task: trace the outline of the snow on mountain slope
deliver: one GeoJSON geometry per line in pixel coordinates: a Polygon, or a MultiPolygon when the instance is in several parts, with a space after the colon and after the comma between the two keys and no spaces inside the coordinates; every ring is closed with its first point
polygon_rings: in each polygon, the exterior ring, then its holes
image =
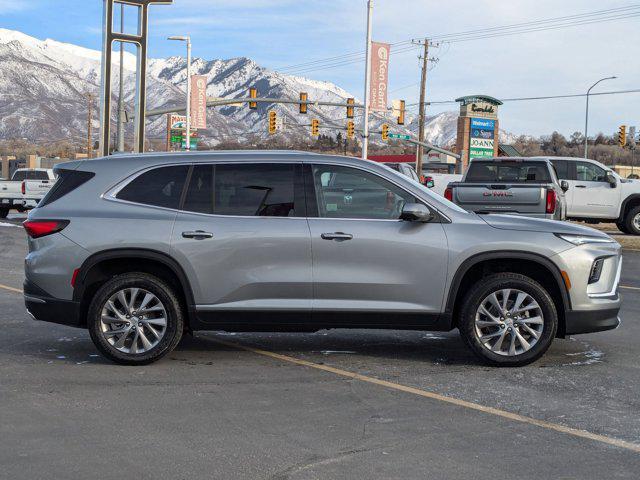
{"type": "MultiPolygon", "coordinates": [[[[75,141],[83,141],[86,129],[87,93],[92,93],[97,97],[99,89],[101,52],[49,39],[40,40],[17,31],[0,29],[0,138],[25,137],[31,140],[45,140],[68,139],[75,141]]],[[[193,59],[194,74],[206,75],[208,79],[207,93],[209,97],[236,98],[246,96],[250,87],[257,87],[259,97],[281,97],[297,99],[300,91],[306,91],[311,99],[342,102],[353,95],[333,83],[281,74],[264,68],[250,59],[241,57],[224,60],[193,59]]],[[[258,110],[232,106],[208,110],[208,131],[202,132],[202,137],[216,141],[232,138],[242,141],[253,141],[267,137],[267,110],[275,108],[284,119],[286,126],[285,140],[297,140],[310,137],[310,128],[298,125],[309,122],[312,117],[319,118],[323,126],[345,127],[345,108],[339,107],[310,108],[306,118],[299,114],[297,105],[273,105],[259,104],[258,110]]],[[[186,88],[186,59],[176,56],[163,59],[149,59],[147,100],[148,110],[184,104],[184,92],[186,88]]],[[[443,147],[455,141],[457,112],[445,112],[427,119],[425,131],[427,141],[443,147]]],[[[131,113],[135,84],[136,56],[126,51],[124,57],[125,81],[125,97],[131,113]]],[[[393,132],[408,133],[417,131],[417,120],[408,113],[406,127],[395,126],[391,116],[372,115],[371,131],[379,131],[383,122],[391,123],[393,132]]],[[[163,116],[148,119],[147,132],[148,137],[163,138],[166,120],[163,116]]],[[[119,55],[114,55],[114,92],[117,92],[119,55]]],[[[96,115],[93,124],[95,128],[99,127],[96,115]]]]}

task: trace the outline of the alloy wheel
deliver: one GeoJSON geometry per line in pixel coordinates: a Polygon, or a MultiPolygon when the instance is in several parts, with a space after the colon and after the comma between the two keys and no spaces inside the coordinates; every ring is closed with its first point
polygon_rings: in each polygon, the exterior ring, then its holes
{"type": "Polygon", "coordinates": [[[490,294],[480,303],[475,316],[475,332],[481,344],[490,351],[503,356],[515,356],[529,351],[539,340],[544,329],[544,319],[541,307],[531,295],[518,289],[501,289],[490,294]]]}
{"type": "Polygon", "coordinates": [[[107,300],[102,309],[100,321],[100,331],[102,335],[109,344],[120,352],[131,354],[142,354],[154,348],[163,338],[167,329],[167,313],[165,307],[155,294],[140,288],[126,288],[116,292],[107,300]]]}

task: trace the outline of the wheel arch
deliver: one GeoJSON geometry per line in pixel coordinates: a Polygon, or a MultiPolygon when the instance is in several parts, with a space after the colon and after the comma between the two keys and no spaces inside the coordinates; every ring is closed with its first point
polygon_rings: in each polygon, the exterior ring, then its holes
{"type": "Polygon", "coordinates": [[[174,287],[182,302],[185,310],[186,318],[189,324],[193,315],[195,302],[192,289],[189,280],[179,263],[165,253],[159,251],[146,249],[130,249],[115,249],[99,252],[87,258],[79,268],[74,289],[73,300],[79,304],[79,311],[81,322],[86,326],[86,315],[94,293],[107,280],[118,274],[128,272],[142,272],[156,275],[174,287]]]}
{"type": "Polygon", "coordinates": [[[620,209],[620,213],[618,221],[625,221],[627,213],[630,209],[640,205],[640,194],[632,194],[627,197],[623,201],[620,209]]]}
{"type": "Polygon", "coordinates": [[[571,310],[571,301],[562,275],[557,266],[546,257],[535,253],[516,251],[497,251],[477,254],[467,259],[459,266],[452,280],[445,306],[445,312],[451,319],[452,327],[456,327],[461,302],[469,286],[484,276],[493,273],[505,272],[520,273],[531,278],[539,283],[548,290],[554,301],[558,314],[558,337],[564,337],[566,312],[571,310]]]}

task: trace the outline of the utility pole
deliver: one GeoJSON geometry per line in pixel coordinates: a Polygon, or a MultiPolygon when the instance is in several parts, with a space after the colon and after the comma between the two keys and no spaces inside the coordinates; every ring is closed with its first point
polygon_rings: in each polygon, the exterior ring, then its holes
{"type": "Polygon", "coordinates": [[[362,159],[367,159],[368,153],[369,123],[370,96],[371,76],[371,48],[372,30],[373,8],[373,0],[368,0],[367,9],[366,59],[365,74],[364,108],[364,122],[363,129],[362,152],[362,159]]]}
{"type": "Polygon", "coordinates": [[[190,151],[191,137],[191,61],[191,53],[192,49],[191,38],[188,34],[187,36],[172,36],[167,38],[170,40],[181,41],[186,42],[187,50],[187,59],[186,72],[187,76],[186,95],[186,151],[190,151]]]}
{"type": "MultiPolygon", "coordinates": [[[[428,65],[428,61],[437,61],[433,58],[429,59],[429,53],[430,41],[426,37],[423,41],[414,41],[411,43],[424,46],[423,55],[420,57],[422,61],[421,82],[419,108],[419,127],[418,138],[419,142],[424,142],[424,135],[426,115],[425,111],[426,105],[426,88],[428,65]]],[[[416,150],[416,170],[419,176],[422,174],[423,159],[424,149],[422,145],[418,144],[416,150]]]]}
{"type": "Polygon", "coordinates": [[[92,158],[92,114],[94,97],[92,93],[87,92],[86,96],[87,96],[88,105],[87,124],[87,158],[92,158]]]}
{"type": "MultiPolygon", "coordinates": [[[[118,123],[117,134],[117,150],[122,153],[125,149],[125,142],[124,138],[125,132],[125,116],[126,116],[124,104],[124,42],[120,42],[120,54],[119,77],[118,118],[117,119],[118,123]]],[[[120,33],[124,34],[124,18],[125,12],[124,7],[124,3],[121,3],[121,26],[120,33]]]]}

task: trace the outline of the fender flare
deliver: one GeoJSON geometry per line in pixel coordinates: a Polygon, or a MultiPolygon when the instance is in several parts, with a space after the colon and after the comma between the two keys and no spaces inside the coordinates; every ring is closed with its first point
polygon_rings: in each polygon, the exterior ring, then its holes
{"type": "Polygon", "coordinates": [[[631,194],[624,199],[621,205],[619,214],[618,221],[624,221],[625,219],[625,214],[627,207],[627,205],[631,202],[636,200],[640,202],[640,193],[636,193],[638,194],[631,194]]]}
{"type": "Polygon", "coordinates": [[[167,254],[159,251],[148,249],[127,248],[113,249],[99,252],[88,257],[83,263],[78,272],[77,278],[78,282],[73,294],[73,301],[82,302],[86,286],[85,282],[88,272],[96,265],[106,260],[121,259],[127,259],[125,258],[151,260],[159,263],[168,268],[175,274],[179,281],[184,294],[188,309],[191,309],[195,303],[192,289],[188,278],[179,263],[167,254]]]}
{"type": "Polygon", "coordinates": [[[537,263],[544,267],[551,272],[560,290],[563,304],[564,313],[571,310],[571,301],[563,279],[559,269],[551,260],[541,255],[529,252],[515,251],[495,251],[491,252],[485,252],[474,255],[468,258],[460,265],[453,278],[451,284],[445,307],[445,312],[452,315],[461,281],[471,268],[480,263],[488,260],[505,259],[516,259],[532,261],[537,263]]]}

